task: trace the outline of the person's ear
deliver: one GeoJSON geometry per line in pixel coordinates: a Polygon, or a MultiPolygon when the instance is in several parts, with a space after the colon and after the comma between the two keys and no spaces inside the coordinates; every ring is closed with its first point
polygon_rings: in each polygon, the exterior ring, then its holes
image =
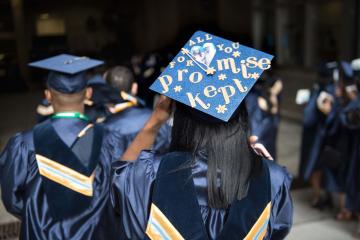
{"type": "Polygon", "coordinates": [[[93,93],[93,89],[91,87],[87,87],[86,90],[85,94],[85,98],[89,100],[90,99],[91,99],[93,93]]]}
{"type": "Polygon", "coordinates": [[[131,87],[131,93],[130,94],[134,96],[136,96],[138,92],[138,84],[137,83],[133,83],[131,87]]]}
{"type": "Polygon", "coordinates": [[[50,104],[52,100],[52,95],[50,90],[49,89],[45,89],[44,91],[45,97],[50,104]]]}

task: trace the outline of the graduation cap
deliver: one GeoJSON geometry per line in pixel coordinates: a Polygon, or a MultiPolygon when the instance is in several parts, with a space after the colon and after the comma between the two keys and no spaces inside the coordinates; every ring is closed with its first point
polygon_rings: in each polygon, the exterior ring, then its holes
{"type": "Polygon", "coordinates": [[[190,39],[151,86],[150,89],[211,116],[217,119],[227,122],[264,71],[270,69],[273,56],[269,54],[242,45],[198,30],[190,39]]]}
{"type": "Polygon", "coordinates": [[[49,88],[56,90],[63,93],[73,93],[78,92],[82,90],[86,87],[87,83],[85,73],[86,70],[96,67],[104,63],[102,61],[96,60],[86,57],[82,57],[71,55],[65,54],[61,54],[56,56],[42,60],[30,63],[29,66],[44,69],[50,71],[47,80],[47,84],[49,88]]]}

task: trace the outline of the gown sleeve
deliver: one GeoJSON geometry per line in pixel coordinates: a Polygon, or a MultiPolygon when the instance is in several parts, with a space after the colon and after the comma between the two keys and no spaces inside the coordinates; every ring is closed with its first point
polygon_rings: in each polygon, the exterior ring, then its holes
{"type": "Polygon", "coordinates": [[[111,161],[109,162],[114,162],[120,159],[126,149],[131,142],[130,140],[130,136],[120,134],[115,131],[109,132],[111,131],[106,129],[104,135],[104,146],[103,148],[105,152],[106,157],[111,161]]]}
{"type": "Polygon", "coordinates": [[[167,123],[166,123],[162,125],[156,138],[155,142],[152,149],[159,153],[164,153],[168,152],[171,140],[171,135],[172,127],[167,123]]]}
{"type": "Polygon", "coordinates": [[[292,226],[293,220],[293,204],[292,199],[290,193],[290,187],[292,179],[291,175],[283,168],[273,163],[270,166],[270,171],[273,188],[272,192],[274,193],[272,204],[272,209],[270,219],[270,233],[271,235],[269,239],[274,239],[279,240],[284,239],[289,232],[292,226]]]}
{"type": "Polygon", "coordinates": [[[157,169],[159,165],[159,159],[153,151],[143,151],[137,161],[131,162],[118,161],[113,163],[112,168],[111,200],[115,212],[120,216],[124,231],[125,236],[129,239],[143,239],[148,217],[148,211],[152,184],[156,176],[157,169]]]}
{"type": "Polygon", "coordinates": [[[24,204],[23,196],[25,191],[24,186],[26,181],[28,169],[28,159],[31,153],[27,145],[23,140],[21,133],[11,138],[5,148],[0,157],[0,176],[1,194],[4,205],[8,212],[19,218],[20,218],[24,204]]]}

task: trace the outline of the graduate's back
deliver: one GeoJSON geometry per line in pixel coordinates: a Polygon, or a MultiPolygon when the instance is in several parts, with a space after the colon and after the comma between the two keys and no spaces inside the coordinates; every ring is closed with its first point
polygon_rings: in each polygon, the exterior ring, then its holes
{"type": "Polygon", "coordinates": [[[114,237],[117,228],[102,227],[103,221],[118,222],[110,208],[108,194],[109,175],[111,162],[117,159],[122,153],[113,150],[121,148],[121,141],[119,137],[105,131],[99,126],[94,126],[86,132],[82,131],[87,128],[88,123],[80,119],[50,119],[37,125],[29,131],[19,133],[10,139],[0,158],[0,179],[3,201],[7,210],[21,220],[21,238],[26,239],[98,239],[99,235],[114,237]],[[83,138],[86,142],[91,134],[95,138],[93,143],[81,143],[83,138]],[[87,157],[85,152],[91,152],[90,149],[94,149],[93,156],[87,157]],[[82,132],[86,134],[80,138],[77,136],[82,132]],[[90,177],[86,177],[86,171],[90,171],[90,177]],[[83,168],[80,164],[88,167],[83,168]]]}
{"type": "Polygon", "coordinates": [[[145,234],[151,239],[284,239],[291,226],[292,220],[292,205],[289,193],[289,177],[286,171],[268,161],[263,160],[255,154],[249,142],[249,127],[247,111],[243,100],[263,71],[270,68],[272,56],[204,32],[196,31],[174,59],[153,84],[151,89],[176,101],[173,107],[169,99],[162,97],[149,120],[123,155],[122,160],[139,160],[122,166],[120,161],[113,165],[112,203],[121,216],[125,232],[124,238],[135,239],[143,239],[145,234]],[[174,108],[172,133],[169,153],[164,156],[159,156],[150,151],[140,154],[142,149],[150,149],[161,126],[171,115],[174,108]],[[220,46],[229,46],[227,50],[238,49],[232,53],[216,48],[220,46]],[[189,67],[188,62],[194,63],[193,67],[189,67]]]}
{"type": "Polygon", "coordinates": [[[47,82],[48,87],[45,91],[46,98],[53,105],[54,113],[48,120],[36,125],[29,131],[19,133],[12,137],[0,157],[0,182],[3,201],[7,211],[19,218],[21,222],[20,239],[113,239],[117,236],[116,217],[111,210],[108,191],[111,162],[119,158],[124,148],[121,137],[107,132],[100,126],[90,123],[88,117],[84,115],[84,100],[91,97],[91,90],[86,87],[85,70],[102,63],[86,58],[64,54],[31,64],[35,66],[51,70],[47,82]]]}
{"type": "Polygon", "coordinates": [[[292,204],[289,190],[291,178],[285,170],[269,160],[263,160],[253,152],[247,141],[248,127],[246,110],[242,105],[233,119],[226,123],[221,123],[207,117],[192,114],[191,109],[178,104],[175,113],[170,153],[163,156],[147,151],[143,152],[135,163],[130,163],[126,165],[119,163],[113,164],[112,197],[115,210],[121,214],[123,229],[126,229],[124,238],[133,239],[141,239],[146,235],[149,239],[154,239],[158,236],[162,239],[242,239],[258,236],[262,239],[284,239],[292,225],[292,204]]]}

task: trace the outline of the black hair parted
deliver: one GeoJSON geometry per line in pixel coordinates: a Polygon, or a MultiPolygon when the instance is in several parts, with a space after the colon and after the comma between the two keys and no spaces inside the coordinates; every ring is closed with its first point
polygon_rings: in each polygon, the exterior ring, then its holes
{"type": "Polygon", "coordinates": [[[200,150],[204,150],[207,156],[207,160],[208,168],[207,173],[209,206],[213,208],[224,209],[228,207],[234,200],[240,200],[246,196],[250,178],[254,172],[256,172],[261,164],[261,158],[254,153],[250,146],[248,141],[249,135],[249,128],[247,111],[244,103],[241,104],[239,108],[228,122],[214,122],[191,113],[193,111],[198,111],[180,103],[176,103],[176,107],[172,132],[172,139],[170,151],[179,151],[193,153],[192,163],[194,163],[196,153],[200,150]]]}

